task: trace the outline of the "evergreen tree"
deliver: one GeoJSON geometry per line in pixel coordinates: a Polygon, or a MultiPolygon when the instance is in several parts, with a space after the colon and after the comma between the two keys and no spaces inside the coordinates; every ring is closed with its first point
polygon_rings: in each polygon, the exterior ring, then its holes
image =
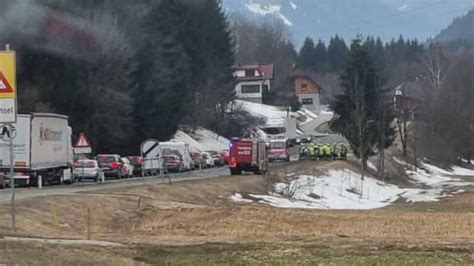
{"type": "Polygon", "coordinates": [[[138,125],[137,132],[138,139],[155,138],[166,140],[174,133],[184,114],[185,105],[189,103],[191,98],[188,92],[190,88],[191,69],[189,64],[190,60],[180,40],[178,14],[182,11],[177,8],[176,2],[172,0],[162,0],[153,7],[144,19],[143,28],[146,35],[144,39],[146,41],[138,55],[140,66],[137,73],[140,83],[135,96],[135,118],[138,125]]]}
{"type": "Polygon", "coordinates": [[[330,70],[334,72],[339,73],[343,70],[348,58],[348,48],[344,40],[337,35],[336,36],[330,39],[329,45],[327,50],[328,60],[330,64],[330,70]]]}
{"type": "Polygon", "coordinates": [[[394,129],[390,126],[393,119],[393,113],[390,106],[387,101],[386,91],[382,90],[382,80],[375,68],[375,65],[366,48],[360,39],[355,39],[352,44],[347,64],[341,77],[343,90],[343,94],[337,95],[331,105],[331,109],[334,110],[336,116],[331,124],[331,128],[346,137],[350,144],[355,154],[361,161],[363,169],[366,170],[368,157],[376,153],[376,145],[383,141],[383,145],[378,145],[380,150],[380,146],[387,147],[393,141],[394,129]]]}
{"type": "Polygon", "coordinates": [[[322,40],[318,40],[318,42],[314,50],[314,54],[315,66],[314,71],[318,73],[323,73],[327,71],[328,70],[327,53],[327,49],[325,44],[322,40]]]}
{"type": "Polygon", "coordinates": [[[234,57],[233,46],[226,18],[221,6],[220,0],[197,0],[195,1],[184,1],[180,6],[181,13],[180,22],[180,37],[183,42],[183,46],[190,59],[193,84],[190,93],[195,101],[188,102],[187,117],[187,122],[191,125],[200,125],[205,126],[218,132],[224,134],[224,115],[227,109],[227,105],[234,99],[234,81],[232,68],[234,64],[234,57]]]}
{"type": "Polygon", "coordinates": [[[315,45],[313,39],[309,37],[307,37],[304,42],[303,46],[300,50],[298,58],[298,67],[299,67],[305,70],[314,70],[315,66],[315,55],[316,57],[315,50],[315,45]]]}

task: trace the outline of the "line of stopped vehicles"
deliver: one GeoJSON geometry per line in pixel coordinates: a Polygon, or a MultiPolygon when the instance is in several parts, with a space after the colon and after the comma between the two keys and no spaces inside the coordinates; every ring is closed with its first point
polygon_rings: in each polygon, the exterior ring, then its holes
{"type": "MultiPolygon", "coordinates": [[[[273,161],[290,161],[290,157],[296,154],[298,159],[345,159],[347,150],[343,144],[334,145],[316,144],[311,137],[291,139],[282,136],[266,141],[256,138],[232,138],[228,148],[220,150],[211,150],[202,152],[195,149],[191,149],[188,143],[171,141],[158,143],[158,152],[152,156],[129,156],[123,157],[116,154],[101,154],[91,157],[80,157],[74,153],[72,145],[72,130],[68,123],[68,116],[46,113],[32,113],[18,116],[17,122],[14,126],[16,131],[13,141],[14,149],[14,159],[13,163],[15,184],[21,186],[32,186],[56,184],[70,184],[76,181],[83,181],[90,180],[99,182],[108,179],[118,179],[139,176],[154,176],[169,172],[183,172],[219,166],[228,165],[231,175],[237,175],[247,171],[259,174],[267,172],[269,163],[273,161]]],[[[0,189],[10,184],[10,155],[7,142],[0,142],[0,189]]]]}

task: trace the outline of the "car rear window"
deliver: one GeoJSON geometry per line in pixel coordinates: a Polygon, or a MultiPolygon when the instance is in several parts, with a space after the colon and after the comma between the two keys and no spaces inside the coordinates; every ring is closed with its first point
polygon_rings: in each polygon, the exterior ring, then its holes
{"type": "Polygon", "coordinates": [[[110,163],[117,162],[117,160],[115,156],[99,156],[98,159],[99,165],[109,164],[110,163]]]}
{"type": "Polygon", "coordinates": [[[94,168],[96,167],[96,163],[93,161],[79,161],[76,163],[76,167],[83,168],[94,168]]]}

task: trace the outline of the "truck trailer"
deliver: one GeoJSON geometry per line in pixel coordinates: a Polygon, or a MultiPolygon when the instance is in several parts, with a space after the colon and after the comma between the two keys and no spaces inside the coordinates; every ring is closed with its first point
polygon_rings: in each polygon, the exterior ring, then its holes
{"type": "MultiPolygon", "coordinates": [[[[31,114],[19,114],[17,117],[17,123],[13,125],[16,131],[16,135],[13,140],[14,162],[14,175],[15,185],[26,186],[30,185],[37,186],[40,176],[43,184],[73,183],[72,168],[73,163],[72,130],[68,123],[68,117],[62,115],[46,113],[33,113],[31,114]]],[[[9,142],[0,142],[0,173],[8,177],[10,165],[9,142]]],[[[7,178],[6,183],[12,182],[7,178]]]]}

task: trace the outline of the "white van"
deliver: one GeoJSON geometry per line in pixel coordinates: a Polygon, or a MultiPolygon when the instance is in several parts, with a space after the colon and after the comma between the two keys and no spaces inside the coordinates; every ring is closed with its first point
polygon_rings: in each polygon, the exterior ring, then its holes
{"type": "Polygon", "coordinates": [[[171,141],[169,142],[160,142],[158,148],[159,148],[161,157],[166,155],[175,154],[173,155],[178,155],[182,161],[184,165],[185,170],[189,171],[189,170],[193,169],[193,163],[192,159],[190,155],[189,144],[183,142],[179,142],[171,141]]]}

